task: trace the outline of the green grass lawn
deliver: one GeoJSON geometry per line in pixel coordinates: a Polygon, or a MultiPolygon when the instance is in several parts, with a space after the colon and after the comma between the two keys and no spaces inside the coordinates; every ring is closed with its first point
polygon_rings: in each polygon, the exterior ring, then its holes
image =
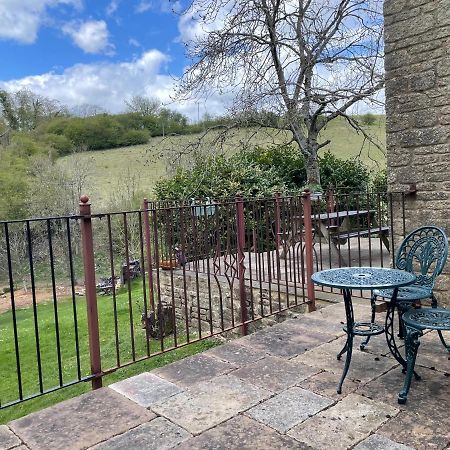
{"type": "MultiPolygon", "coordinates": [[[[87,175],[86,191],[91,197],[93,210],[97,211],[104,210],[121,189],[131,189],[151,198],[153,186],[157,180],[167,176],[167,159],[171,159],[170,155],[174,148],[180,148],[185,147],[187,143],[198,140],[199,135],[184,135],[165,138],[157,137],[151,139],[148,144],[101,151],[93,151],[65,157],[59,160],[60,165],[73,164],[73,158],[80,158],[89,162],[89,171],[87,175]]],[[[322,141],[329,139],[332,143],[321,151],[329,150],[341,158],[359,158],[371,168],[385,167],[386,161],[384,153],[364,139],[363,135],[358,133],[344,120],[339,118],[331,122],[320,136],[322,141]]],[[[288,141],[287,133],[273,130],[257,130],[251,128],[232,131],[223,145],[222,150],[226,153],[232,153],[238,151],[244,145],[259,145],[263,146],[288,141]]],[[[367,127],[367,131],[379,142],[381,147],[385,149],[385,116],[378,116],[375,124],[367,127]]],[[[206,138],[202,147],[210,152],[211,143],[214,138],[214,133],[206,138]]],[[[185,160],[189,159],[188,155],[185,160]]]]}
{"type": "MultiPolygon", "coordinates": [[[[17,309],[17,322],[23,390],[24,397],[39,392],[33,308],[17,309]]],[[[59,385],[58,372],[57,343],[55,331],[55,308],[53,303],[42,303],[37,306],[37,310],[44,391],[59,385]]],[[[5,404],[18,398],[18,387],[11,311],[0,315],[0,359],[2,363],[0,369],[0,400],[5,404]]],[[[61,363],[64,384],[77,379],[77,361],[75,347],[75,329],[72,299],[58,300],[57,309],[60,339],[61,363]]],[[[192,344],[126,367],[104,377],[104,385],[159,367],[182,358],[205,350],[219,344],[218,340],[207,340],[192,344]]],[[[98,296],[98,302],[102,363],[103,370],[115,367],[117,362],[113,305],[112,296],[98,296]]],[[[37,410],[88,391],[91,387],[91,382],[83,382],[0,411],[0,423],[4,423],[37,410]]],[[[132,360],[132,352],[128,292],[122,290],[117,296],[117,322],[121,365],[132,360]]],[[[135,352],[136,359],[147,354],[147,342],[144,331],[141,327],[140,316],[142,309],[142,288],[136,284],[132,290],[133,327],[135,352]]],[[[89,375],[89,356],[85,297],[78,297],[76,302],[80,355],[81,376],[89,375]]],[[[152,339],[149,345],[151,354],[161,351],[160,342],[152,339]]],[[[173,338],[164,339],[165,348],[173,347],[173,338]]],[[[185,342],[185,336],[179,330],[178,344],[185,342]]]]}

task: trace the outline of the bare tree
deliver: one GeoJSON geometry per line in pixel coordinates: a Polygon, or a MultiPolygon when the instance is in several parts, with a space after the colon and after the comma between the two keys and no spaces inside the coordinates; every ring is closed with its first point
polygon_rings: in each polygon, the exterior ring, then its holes
{"type": "Polygon", "coordinates": [[[320,133],[329,122],[338,117],[345,117],[352,126],[369,137],[351,114],[352,108],[360,101],[376,101],[376,93],[384,86],[383,65],[383,37],[382,0],[192,0],[188,8],[182,13],[186,22],[193,21],[200,27],[186,43],[188,56],[192,62],[180,80],[179,94],[203,98],[215,90],[230,94],[234,99],[232,111],[242,113],[248,111],[269,111],[278,115],[277,128],[287,130],[305,157],[309,184],[320,184],[318,153],[329,141],[320,142],[320,133]]]}
{"type": "Polygon", "coordinates": [[[134,95],[130,100],[126,100],[125,103],[129,112],[139,113],[143,116],[147,116],[156,115],[160,112],[161,105],[159,101],[155,99],[139,95],[134,95]]]}
{"type": "Polygon", "coordinates": [[[67,108],[58,101],[42,96],[36,94],[27,89],[23,89],[14,93],[10,93],[4,90],[0,90],[0,115],[11,130],[30,131],[36,128],[41,122],[54,117],[67,114],[67,108]]]}

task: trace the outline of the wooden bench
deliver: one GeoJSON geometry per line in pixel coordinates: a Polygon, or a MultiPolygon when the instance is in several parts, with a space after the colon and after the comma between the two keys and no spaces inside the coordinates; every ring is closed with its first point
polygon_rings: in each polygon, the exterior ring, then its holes
{"type": "Polygon", "coordinates": [[[344,240],[356,237],[370,236],[374,235],[378,235],[389,252],[389,242],[388,235],[389,237],[390,228],[386,226],[381,227],[375,227],[368,229],[363,229],[350,231],[340,232],[332,235],[332,239],[340,240],[344,240]]]}

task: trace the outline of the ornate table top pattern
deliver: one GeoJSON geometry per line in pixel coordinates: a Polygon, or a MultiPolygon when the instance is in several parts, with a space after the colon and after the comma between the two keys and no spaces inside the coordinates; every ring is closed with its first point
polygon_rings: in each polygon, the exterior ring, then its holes
{"type": "Polygon", "coordinates": [[[352,268],[339,268],[326,270],[314,273],[312,276],[312,281],[317,284],[325,286],[346,289],[357,289],[368,290],[399,287],[408,285],[414,282],[417,278],[414,274],[402,270],[386,268],[364,267],[354,267],[352,268]]]}

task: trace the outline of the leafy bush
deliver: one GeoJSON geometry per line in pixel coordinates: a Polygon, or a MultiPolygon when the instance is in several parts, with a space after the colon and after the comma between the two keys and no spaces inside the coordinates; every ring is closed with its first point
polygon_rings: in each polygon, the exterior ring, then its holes
{"type": "Polygon", "coordinates": [[[379,192],[387,192],[388,187],[387,176],[387,171],[386,169],[382,169],[380,170],[374,171],[372,174],[372,187],[374,191],[379,192]]]}
{"type": "MultiPolygon", "coordinates": [[[[156,186],[155,191],[158,199],[183,200],[208,197],[217,199],[234,197],[238,191],[248,198],[263,197],[270,197],[276,192],[283,193],[301,191],[306,183],[306,171],[303,156],[294,148],[288,145],[278,145],[267,148],[258,147],[241,152],[230,157],[220,156],[207,159],[201,158],[197,159],[191,169],[181,169],[171,178],[159,181],[156,186]]],[[[352,160],[342,160],[328,152],[320,160],[322,186],[326,188],[331,184],[338,190],[345,191],[363,191],[368,188],[369,180],[369,171],[361,162],[352,160]]]]}
{"type": "Polygon", "coordinates": [[[369,187],[370,175],[368,168],[360,161],[356,160],[344,160],[337,157],[335,155],[328,151],[320,159],[320,170],[322,186],[326,189],[330,186],[333,186],[337,191],[354,192],[364,191],[369,187]]]}
{"type": "Polygon", "coordinates": [[[371,113],[367,113],[361,116],[361,121],[364,125],[369,126],[376,124],[377,116],[371,113]]]}
{"type": "Polygon", "coordinates": [[[74,146],[70,140],[66,137],[62,135],[54,134],[50,133],[46,133],[38,139],[47,146],[51,147],[57,151],[58,156],[64,156],[69,154],[73,152],[74,146]]]}

